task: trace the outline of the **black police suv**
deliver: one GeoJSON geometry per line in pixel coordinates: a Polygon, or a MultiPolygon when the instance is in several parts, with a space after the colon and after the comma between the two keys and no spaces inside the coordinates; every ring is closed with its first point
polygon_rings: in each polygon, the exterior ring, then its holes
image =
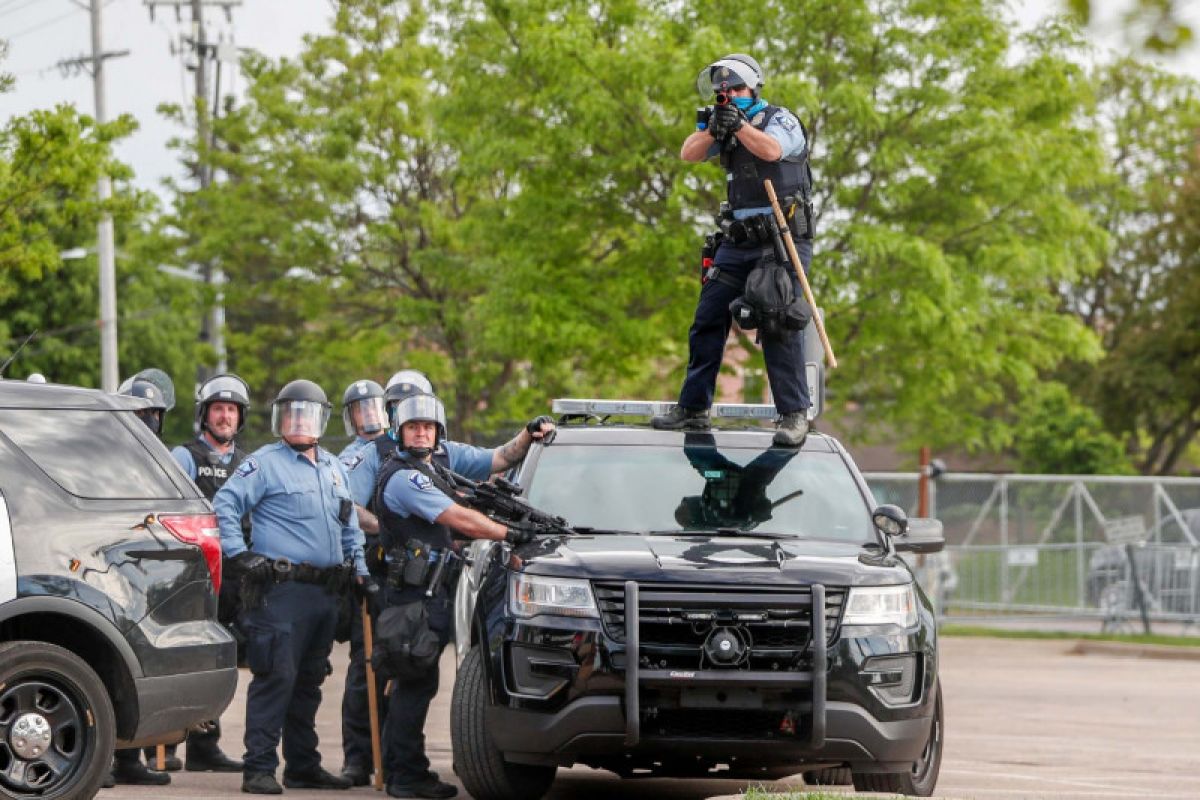
{"type": "Polygon", "coordinates": [[[477,800],[536,798],[548,791],[558,766],[582,764],[628,776],[673,776],[772,779],[802,772],[812,782],[852,782],[857,789],[929,796],[937,780],[944,739],[935,621],[931,605],[898,552],[935,552],[944,545],[940,522],[907,519],[897,506],[873,507],[872,495],[849,454],[831,437],[812,432],[800,449],[773,447],[771,429],[753,428],[684,433],[595,421],[573,424],[566,417],[551,445],[535,446],[515,476],[531,505],[570,520],[578,534],[543,536],[519,548],[485,541],[473,543],[456,595],[457,644],[461,661],[454,689],[451,725],[455,771],[477,800]]]}
{"type": "Polygon", "coordinates": [[[216,593],[220,580],[220,546],[211,507],[135,412],[145,401],[81,388],[0,380],[0,797],[93,798],[108,771],[114,746],[138,746],[180,740],[191,726],[218,717],[231,700],[237,683],[234,640],[216,621],[216,593]]]}

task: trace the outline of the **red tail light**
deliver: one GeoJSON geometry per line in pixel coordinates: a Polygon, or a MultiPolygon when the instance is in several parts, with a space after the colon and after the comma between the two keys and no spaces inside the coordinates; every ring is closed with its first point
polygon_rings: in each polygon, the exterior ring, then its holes
{"type": "Polygon", "coordinates": [[[206,560],[215,592],[219,592],[221,583],[221,549],[218,523],[214,514],[201,514],[197,515],[180,515],[160,516],[159,520],[175,538],[181,542],[199,547],[206,560]]]}

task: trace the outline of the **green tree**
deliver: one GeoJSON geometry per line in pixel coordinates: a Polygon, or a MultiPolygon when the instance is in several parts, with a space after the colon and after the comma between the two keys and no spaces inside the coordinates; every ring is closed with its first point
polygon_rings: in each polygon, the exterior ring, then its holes
{"type": "Polygon", "coordinates": [[[349,0],[338,5],[334,35],[311,39],[298,60],[248,59],[249,101],[223,115],[213,152],[184,154],[213,162],[223,179],[204,193],[177,192],[170,222],[178,261],[219,264],[230,276],[231,346],[238,368],[264,388],[300,374],[341,382],[411,364],[431,372],[467,436],[537,409],[553,394],[635,392],[671,398],[679,386],[696,283],[696,249],[724,187],[719,168],[681,163],[677,148],[692,126],[696,70],[727,51],[752,50],[768,71],[767,98],[796,108],[814,140],[820,230],[812,277],[843,366],[829,381],[838,403],[867,403],[874,433],[979,449],[1009,444],[1017,400],[1064,359],[1098,356],[1095,338],[1061,304],[1054,287],[1094,270],[1106,236],[1076,199],[1104,170],[1096,136],[1081,123],[1092,92],[1086,77],[1068,58],[1077,43],[1068,29],[1051,25],[1029,36],[1018,54],[994,0],[765,3],[750,14],[728,2],[581,2],[442,0],[427,3],[349,0]]]}
{"type": "Polygon", "coordinates": [[[1097,366],[1070,364],[1063,372],[1065,380],[1099,412],[1109,430],[1120,436],[1140,472],[1163,475],[1176,469],[1200,427],[1200,344],[1194,326],[1200,312],[1200,266],[1197,232],[1200,228],[1200,169],[1196,137],[1200,127],[1200,84],[1127,59],[1100,71],[1095,126],[1104,132],[1112,163],[1108,178],[1088,201],[1114,240],[1101,269],[1063,289],[1065,305],[1101,337],[1106,355],[1097,366]]]}
{"type": "Polygon", "coordinates": [[[1133,472],[1119,439],[1108,432],[1095,412],[1077,400],[1064,385],[1050,382],[1030,396],[1022,409],[1023,422],[1015,434],[1013,448],[1019,460],[1019,469],[1024,472],[1055,474],[1129,474],[1133,472]]]}
{"type": "MultiPolygon", "coordinates": [[[[1137,49],[1160,54],[1173,53],[1191,46],[1194,41],[1194,33],[1190,25],[1186,24],[1182,17],[1186,0],[1135,0],[1130,3],[1123,20],[1127,39],[1137,49]]],[[[1066,0],[1066,6],[1073,15],[1085,24],[1091,23],[1100,0],[1066,0]]]]}

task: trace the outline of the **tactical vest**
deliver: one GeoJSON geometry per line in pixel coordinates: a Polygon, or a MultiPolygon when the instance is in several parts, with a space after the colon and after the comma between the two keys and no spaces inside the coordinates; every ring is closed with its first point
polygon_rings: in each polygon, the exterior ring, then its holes
{"type": "MultiPolygon", "coordinates": [[[[211,501],[217,492],[234,473],[242,461],[248,457],[247,453],[235,444],[232,456],[228,464],[222,463],[218,460],[209,460],[216,452],[199,439],[194,439],[182,445],[191,455],[196,469],[196,477],[194,482],[205,498],[211,501]]],[[[243,516],[241,524],[245,540],[249,543],[251,527],[249,513],[243,516]]]]}
{"type": "MultiPolygon", "coordinates": [[[[380,525],[380,540],[385,551],[390,551],[395,547],[402,547],[409,539],[417,539],[436,549],[450,547],[452,542],[450,529],[446,526],[428,522],[416,514],[403,517],[389,509],[383,499],[383,493],[389,479],[399,471],[416,469],[420,472],[432,473],[428,466],[409,457],[405,451],[394,449],[392,454],[381,465],[372,499],[380,525]]],[[[433,463],[446,470],[450,469],[449,453],[440,447],[432,456],[433,463]]]]}
{"type": "MultiPolygon", "coordinates": [[[[727,174],[728,201],[732,210],[750,208],[769,207],[771,204],[763,183],[765,179],[770,179],[780,201],[789,196],[800,196],[810,199],[812,192],[812,179],[809,161],[809,135],[801,122],[801,129],[805,137],[805,148],[798,161],[783,160],[771,162],[760,159],[733,137],[736,146],[728,147],[721,152],[720,161],[727,174]]],[[[756,121],[749,123],[762,132],[781,109],[769,104],[763,112],[755,116],[756,121]]]]}

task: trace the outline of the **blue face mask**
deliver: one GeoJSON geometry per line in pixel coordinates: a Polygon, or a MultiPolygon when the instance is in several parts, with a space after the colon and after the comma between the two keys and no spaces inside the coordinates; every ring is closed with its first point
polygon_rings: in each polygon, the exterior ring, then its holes
{"type": "Polygon", "coordinates": [[[752,118],[766,107],[766,102],[760,99],[756,100],[755,98],[742,96],[731,98],[734,105],[745,114],[748,118],[752,118]]]}

